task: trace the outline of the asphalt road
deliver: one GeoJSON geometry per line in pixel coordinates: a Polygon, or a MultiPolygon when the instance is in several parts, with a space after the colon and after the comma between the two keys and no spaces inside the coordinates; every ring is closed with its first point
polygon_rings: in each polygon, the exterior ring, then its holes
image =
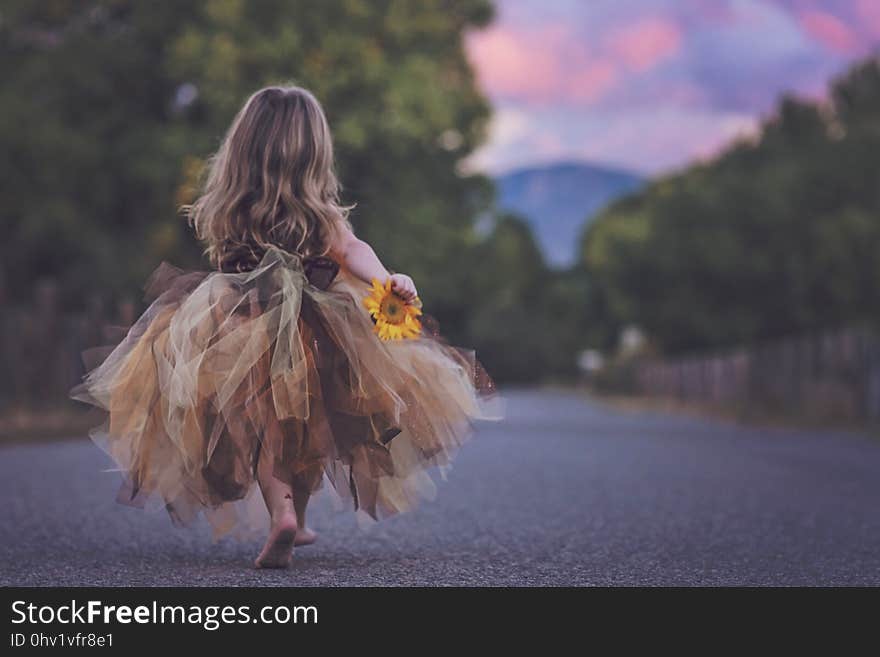
{"type": "Polygon", "coordinates": [[[118,474],[102,471],[110,465],[105,455],[86,440],[0,447],[0,585],[831,585],[880,584],[880,440],[848,433],[747,428],[684,417],[615,411],[575,395],[555,392],[508,392],[508,420],[483,427],[462,452],[446,482],[440,482],[439,498],[414,512],[362,530],[351,514],[338,513],[320,499],[312,513],[312,524],[321,534],[318,544],[296,551],[294,566],[288,571],[256,571],[250,567],[260,543],[226,539],[213,544],[206,524],[187,530],[173,528],[164,512],[149,513],[114,503],[118,474]]]}

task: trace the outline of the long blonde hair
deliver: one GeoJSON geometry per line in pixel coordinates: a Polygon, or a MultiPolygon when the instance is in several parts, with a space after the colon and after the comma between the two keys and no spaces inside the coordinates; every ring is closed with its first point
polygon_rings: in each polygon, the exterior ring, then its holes
{"type": "Polygon", "coordinates": [[[196,201],[183,209],[198,238],[206,244],[205,251],[214,266],[222,270],[241,270],[256,266],[267,248],[274,246],[305,256],[326,254],[334,238],[348,226],[349,207],[339,201],[339,183],[335,173],[332,140],[327,120],[319,103],[309,91],[295,86],[273,86],[259,90],[250,97],[235,118],[210,164],[202,193],[196,201]]]}

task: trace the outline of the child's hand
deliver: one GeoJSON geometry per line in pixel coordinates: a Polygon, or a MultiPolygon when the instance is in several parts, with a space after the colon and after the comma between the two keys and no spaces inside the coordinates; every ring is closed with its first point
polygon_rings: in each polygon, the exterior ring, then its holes
{"type": "Polygon", "coordinates": [[[393,274],[390,278],[392,285],[392,290],[407,302],[413,301],[418,295],[414,282],[410,277],[404,274],[393,274]]]}

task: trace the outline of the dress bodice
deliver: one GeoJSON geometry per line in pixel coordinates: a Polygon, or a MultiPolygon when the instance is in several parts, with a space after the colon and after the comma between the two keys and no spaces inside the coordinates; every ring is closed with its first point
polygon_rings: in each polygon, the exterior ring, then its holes
{"type": "Polygon", "coordinates": [[[285,266],[302,270],[311,285],[322,290],[328,289],[337,275],[340,268],[337,262],[326,256],[306,256],[286,251],[278,247],[271,247],[265,253],[260,256],[253,252],[249,252],[246,256],[228,260],[222,264],[220,270],[224,273],[242,273],[251,271],[267,263],[267,259],[279,259],[285,266]]]}

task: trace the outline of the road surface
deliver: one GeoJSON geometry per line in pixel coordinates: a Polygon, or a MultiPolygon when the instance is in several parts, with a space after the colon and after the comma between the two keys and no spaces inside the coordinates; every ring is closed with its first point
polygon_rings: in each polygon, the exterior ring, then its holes
{"type": "Polygon", "coordinates": [[[880,585],[880,441],[851,433],[748,428],[680,416],[616,411],[571,392],[513,391],[506,393],[508,416],[504,423],[483,426],[464,449],[435,500],[412,513],[363,529],[350,514],[335,512],[325,500],[312,512],[312,524],[321,534],[318,544],[297,550],[293,567],[286,571],[257,571],[249,567],[260,543],[225,539],[213,544],[207,525],[176,530],[163,512],[151,513],[115,504],[118,474],[104,471],[110,465],[104,454],[85,439],[0,447],[0,584],[10,585],[646,585],[880,585]]]}

